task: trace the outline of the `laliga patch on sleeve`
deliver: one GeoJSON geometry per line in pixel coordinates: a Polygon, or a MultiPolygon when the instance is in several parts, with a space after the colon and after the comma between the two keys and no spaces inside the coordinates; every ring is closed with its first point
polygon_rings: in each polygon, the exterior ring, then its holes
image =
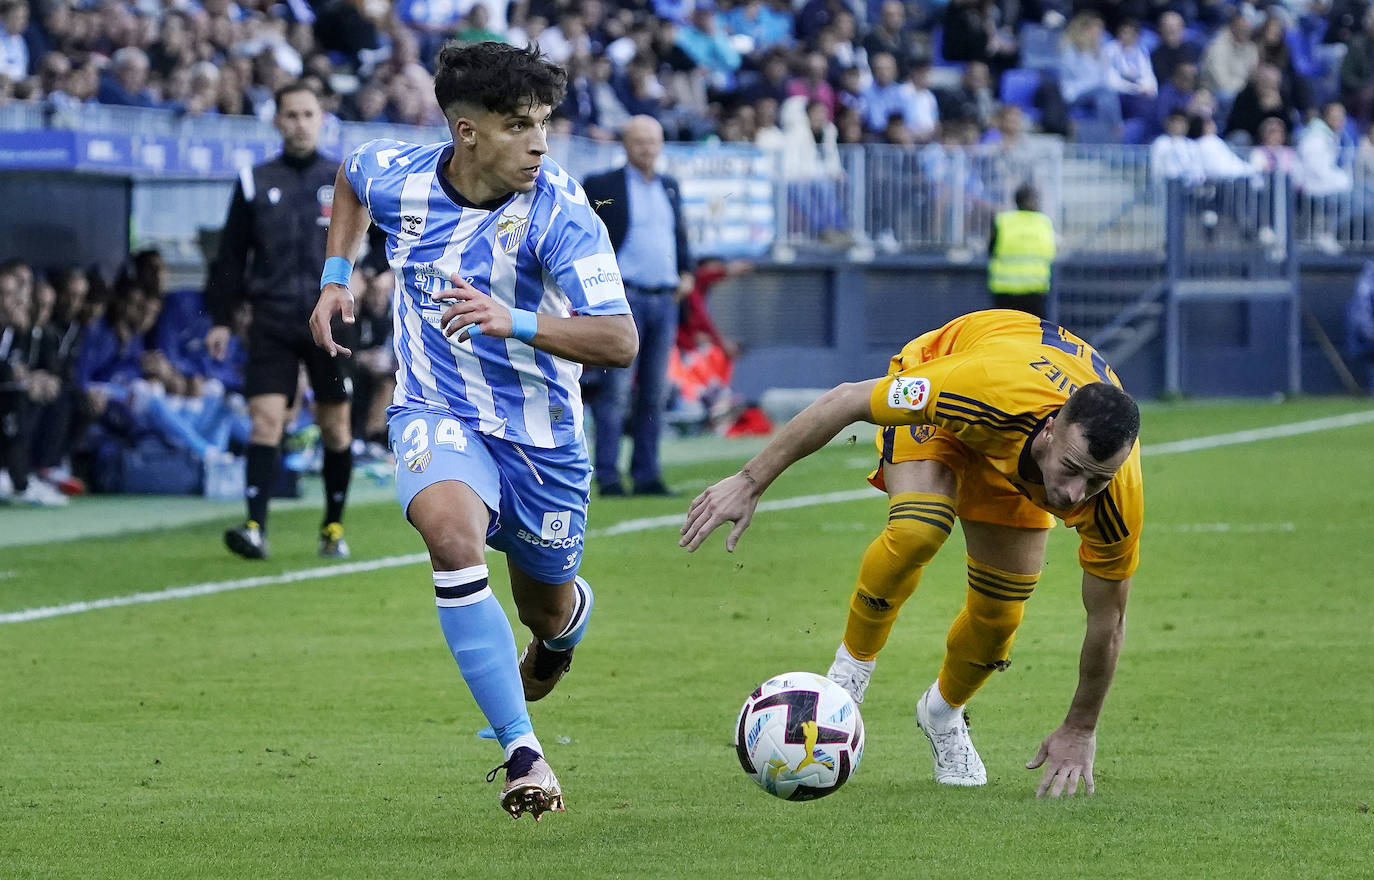
{"type": "Polygon", "coordinates": [[[894,378],[890,387],[887,403],[892,409],[905,409],[918,411],[924,408],[930,395],[930,383],[927,378],[899,377],[894,378]]]}
{"type": "Polygon", "coordinates": [[[601,253],[575,260],[573,266],[589,306],[594,306],[614,300],[622,300],[626,297],[618,265],[613,255],[609,253],[601,253]]]}

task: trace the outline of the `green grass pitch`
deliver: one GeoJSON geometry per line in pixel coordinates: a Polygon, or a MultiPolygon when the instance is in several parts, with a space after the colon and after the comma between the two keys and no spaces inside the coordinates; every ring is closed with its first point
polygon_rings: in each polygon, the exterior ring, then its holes
{"type": "MultiPolygon", "coordinates": [[[[882,497],[761,513],[733,556],[723,552],[723,530],[694,556],[677,548],[675,526],[591,538],[583,571],[597,590],[597,613],[570,675],[532,717],[567,793],[568,812],[512,823],[482,776],[500,759],[442,641],[423,563],[0,625],[0,877],[359,878],[935,877],[940,878],[1343,878],[1374,875],[1374,677],[1370,674],[1374,423],[1183,453],[1146,457],[1147,526],[1119,672],[1100,727],[1096,796],[1053,802],[1033,799],[1038,774],[1022,767],[1068,707],[1083,627],[1072,533],[1059,528],[1007,672],[996,675],[971,706],[973,733],[991,777],[986,789],[948,790],[931,782],[928,748],[912,722],[913,701],[938,671],[945,631],[963,597],[963,548],[952,538],[905,609],[863,705],[869,744],[859,771],[841,792],[815,803],[772,800],[741,773],[729,742],[737,708],[758,681],[793,668],[825,671],[840,633],[859,555],[886,516],[882,497]]],[[[272,561],[256,565],[229,558],[218,542],[224,522],[63,543],[0,548],[0,612],[314,568],[313,509],[274,514],[272,561]]],[[[1361,401],[1310,400],[1285,404],[1225,403],[1148,406],[1143,415],[1146,446],[1368,409],[1361,401]]],[[[874,456],[866,434],[824,449],[779,479],[768,499],[858,489],[874,456]]],[[[355,561],[419,552],[421,545],[389,501],[354,506],[347,517],[355,561]]],[[[686,498],[592,502],[592,528],[685,512],[686,498]]],[[[669,479],[694,491],[734,469],[745,456],[675,467],[669,479]]]]}

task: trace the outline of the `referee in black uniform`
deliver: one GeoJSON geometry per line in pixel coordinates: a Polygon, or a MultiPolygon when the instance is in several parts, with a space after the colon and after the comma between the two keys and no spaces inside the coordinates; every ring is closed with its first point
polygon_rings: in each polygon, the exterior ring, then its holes
{"type": "MultiPolygon", "coordinates": [[[[306,85],[297,83],[277,91],[275,125],[283,139],[282,155],[240,173],[206,289],[205,302],[215,324],[204,340],[211,357],[224,357],[230,337],[231,315],[245,298],[252,306],[245,385],[252,425],[246,464],[247,522],[225,532],[224,540],[230,551],[249,559],[266,559],[268,502],[279,460],[286,415],[296,395],[300,364],[305,364],[315,396],[314,417],[322,436],[325,509],[319,540],[320,555],[340,558],[349,555],[341,521],[352,469],[349,359],[333,358],[313,343],[308,321],[319,294],[319,274],[326,258],[326,241],[338,162],[317,152],[324,117],[319,97],[306,85]]],[[[334,333],[350,334],[354,328],[339,325],[334,333]]]]}

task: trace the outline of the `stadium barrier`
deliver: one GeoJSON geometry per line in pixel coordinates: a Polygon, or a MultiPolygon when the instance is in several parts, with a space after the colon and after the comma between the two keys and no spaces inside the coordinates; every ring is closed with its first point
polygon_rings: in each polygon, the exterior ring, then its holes
{"type": "MultiPolygon", "coordinates": [[[[948,146],[841,145],[814,161],[801,162],[748,145],[711,143],[669,144],[666,165],[682,182],[692,241],[699,253],[788,261],[800,253],[829,252],[860,261],[876,254],[918,253],[967,260],[985,249],[992,215],[1010,206],[1012,193],[1024,181],[1038,185],[1044,210],[1054,219],[1063,254],[1162,254],[1166,216],[1163,182],[1151,178],[1146,146],[1069,144],[1056,137],[1029,136],[1012,145],[948,146]]],[[[159,246],[177,260],[196,261],[195,231],[220,226],[236,168],[264,159],[278,149],[279,139],[270,122],[252,117],[186,116],[159,110],[89,105],[72,112],[28,103],[0,107],[0,171],[44,170],[126,175],[136,182],[131,233],[135,246],[159,246]],[[174,229],[165,224],[169,212],[179,217],[174,229]]],[[[1374,250],[1374,169],[1350,152],[1342,159],[1351,176],[1350,190],[1317,197],[1299,194],[1292,222],[1298,248],[1363,252],[1374,250]]],[[[330,116],[321,148],[338,156],[375,137],[433,143],[448,137],[445,129],[342,122],[330,116]]],[[[604,169],[624,160],[619,146],[573,137],[554,137],[549,152],[576,177],[604,169]]]]}

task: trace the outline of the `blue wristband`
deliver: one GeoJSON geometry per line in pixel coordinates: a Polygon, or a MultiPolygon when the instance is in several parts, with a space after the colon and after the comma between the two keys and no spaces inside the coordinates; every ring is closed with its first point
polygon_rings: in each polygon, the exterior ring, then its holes
{"type": "Polygon", "coordinates": [[[538,331],[537,313],[531,311],[519,309],[511,309],[511,315],[513,327],[512,332],[513,337],[523,342],[530,343],[538,331]]]}
{"type": "Polygon", "coordinates": [[[326,259],[320,282],[321,289],[328,284],[335,283],[347,287],[350,282],[353,269],[351,262],[346,257],[334,256],[326,259]]]}

